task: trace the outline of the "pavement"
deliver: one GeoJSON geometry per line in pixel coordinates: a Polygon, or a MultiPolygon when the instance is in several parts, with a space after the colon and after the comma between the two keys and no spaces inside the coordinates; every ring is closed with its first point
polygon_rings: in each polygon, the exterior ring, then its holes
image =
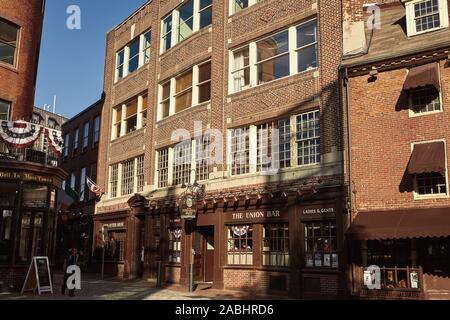
{"type": "Polygon", "coordinates": [[[210,285],[199,285],[193,293],[188,292],[182,287],[178,285],[172,285],[161,288],[157,288],[154,280],[150,279],[141,279],[120,281],[114,278],[110,278],[100,279],[100,275],[92,274],[86,274],[82,275],[81,290],[77,290],[74,297],[69,297],[67,289],[65,295],[60,294],[63,280],[63,274],[55,274],[53,287],[54,293],[45,293],[40,296],[31,292],[27,292],[22,295],[19,293],[0,293],[0,300],[273,300],[288,299],[285,297],[281,297],[265,295],[242,291],[222,290],[212,289],[210,285]]]}

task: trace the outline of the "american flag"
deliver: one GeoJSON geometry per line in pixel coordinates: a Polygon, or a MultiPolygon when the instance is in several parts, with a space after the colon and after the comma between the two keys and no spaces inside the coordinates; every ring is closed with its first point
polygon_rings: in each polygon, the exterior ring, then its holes
{"type": "Polygon", "coordinates": [[[87,181],[87,185],[90,191],[96,194],[100,194],[101,192],[101,188],[88,177],[86,177],[87,181]]]}

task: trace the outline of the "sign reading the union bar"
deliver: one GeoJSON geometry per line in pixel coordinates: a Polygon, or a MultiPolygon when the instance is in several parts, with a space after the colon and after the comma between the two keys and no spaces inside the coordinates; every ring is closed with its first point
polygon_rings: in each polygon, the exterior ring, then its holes
{"type": "Polygon", "coordinates": [[[288,219],[288,210],[283,211],[277,210],[260,210],[258,211],[249,211],[239,212],[227,213],[225,218],[228,222],[251,221],[257,222],[259,220],[265,221],[275,219],[288,219]]]}
{"type": "Polygon", "coordinates": [[[46,176],[42,176],[24,172],[18,172],[0,171],[0,179],[17,180],[21,180],[25,181],[43,183],[47,184],[51,184],[53,181],[51,177],[46,176]]]}

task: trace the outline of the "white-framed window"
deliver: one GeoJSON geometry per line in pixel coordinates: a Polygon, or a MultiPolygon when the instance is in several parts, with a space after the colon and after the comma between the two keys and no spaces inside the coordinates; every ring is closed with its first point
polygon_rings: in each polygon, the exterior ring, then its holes
{"type": "Polygon", "coordinates": [[[228,265],[253,265],[253,225],[243,225],[239,226],[237,225],[228,227],[227,254],[227,261],[228,265]]]}
{"type": "Polygon", "coordinates": [[[85,196],[86,190],[86,169],[87,171],[86,167],[84,167],[81,169],[80,176],[80,201],[84,201],[86,198],[86,194],[85,196]]]}
{"type": "Polygon", "coordinates": [[[17,51],[19,38],[19,27],[12,23],[3,19],[0,19],[0,63],[3,63],[15,66],[16,62],[17,51]]]}
{"type": "Polygon", "coordinates": [[[161,20],[161,47],[160,54],[164,53],[176,44],[181,42],[190,37],[193,33],[202,29],[212,24],[212,0],[188,0],[190,1],[185,1],[177,8],[161,20]]]}
{"type": "Polygon", "coordinates": [[[229,94],[234,93],[269,82],[286,77],[291,76],[304,71],[313,70],[318,67],[317,19],[314,18],[302,23],[277,32],[251,42],[239,48],[230,51],[229,62],[230,66],[229,81],[229,94]]]}
{"type": "Polygon", "coordinates": [[[281,224],[267,224],[263,225],[263,235],[262,258],[262,264],[268,266],[278,266],[287,267],[290,265],[289,240],[289,227],[288,223],[283,223],[281,224]]]}
{"type": "Polygon", "coordinates": [[[274,171],[281,169],[293,167],[319,164],[321,161],[320,130],[320,112],[316,110],[295,115],[265,123],[241,128],[228,129],[228,138],[230,142],[228,151],[229,159],[229,173],[232,175],[242,175],[240,174],[274,171]]]}
{"type": "Polygon", "coordinates": [[[136,158],[136,170],[137,188],[137,192],[142,192],[144,189],[144,183],[145,185],[144,178],[144,155],[143,155],[136,158]]]}
{"type": "Polygon", "coordinates": [[[71,173],[70,182],[70,187],[74,192],[76,188],[76,173],[74,172],[71,173]]]}
{"type": "Polygon", "coordinates": [[[409,97],[410,109],[413,115],[438,112],[442,110],[441,107],[442,106],[441,101],[441,95],[439,91],[433,86],[429,86],[425,87],[416,89],[412,89],[409,93],[409,97]]]}
{"type": "Polygon", "coordinates": [[[298,159],[297,161],[298,165],[308,165],[313,164],[320,163],[321,159],[321,145],[320,118],[320,111],[311,111],[297,116],[296,126],[297,125],[296,133],[297,153],[298,159]]]}
{"type": "Polygon", "coordinates": [[[82,148],[84,149],[88,147],[89,141],[89,122],[87,122],[84,124],[83,131],[83,139],[82,148]]]}
{"type": "Polygon", "coordinates": [[[445,168],[445,172],[427,172],[415,173],[413,177],[414,183],[414,199],[419,200],[440,197],[445,197],[449,195],[448,188],[448,164],[446,148],[447,148],[446,142],[443,138],[442,140],[426,141],[416,142],[411,144],[411,152],[415,153],[417,151],[433,154],[434,151],[426,151],[427,146],[436,145],[441,145],[444,153],[439,155],[444,158],[435,157],[434,161],[441,162],[445,168]],[[425,149],[414,150],[416,146],[421,147],[425,147],[425,149]]]}
{"type": "Polygon", "coordinates": [[[231,141],[231,175],[237,175],[250,173],[250,127],[245,127],[243,128],[231,129],[230,135],[231,141]]]}
{"type": "Polygon", "coordinates": [[[70,133],[66,133],[65,135],[64,146],[64,153],[63,151],[64,158],[68,157],[69,153],[70,137],[70,133]]]}
{"type": "Polygon", "coordinates": [[[159,85],[159,96],[158,121],[196,105],[210,101],[211,97],[211,61],[206,61],[194,66],[181,74],[180,76],[167,80],[159,85]]]}
{"type": "Polygon", "coordinates": [[[116,56],[116,63],[115,82],[119,81],[131,74],[146,64],[150,61],[151,41],[151,29],[141,34],[132,40],[129,44],[117,51],[116,56]]]}
{"type": "Polygon", "coordinates": [[[211,139],[210,135],[204,135],[201,137],[197,137],[195,144],[196,148],[195,152],[196,168],[196,181],[209,180],[209,163],[210,149],[211,139]]]}
{"type": "Polygon", "coordinates": [[[95,117],[94,122],[94,135],[93,144],[95,145],[99,142],[100,126],[100,115],[99,115],[95,117]]]}
{"type": "Polygon", "coordinates": [[[128,134],[145,127],[146,123],[147,112],[148,102],[148,96],[146,92],[134,97],[130,100],[122,105],[118,106],[113,109],[112,118],[112,129],[111,140],[113,140],[128,134]]]}
{"type": "Polygon", "coordinates": [[[11,103],[0,99],[0,120],[9,120],[10,115],[11,103]]]}
{"type": "Polygon", "coordinates": [[[408,36],[412,36],[448,27],[449,26],[448,9],[447,0],[412,0],[405,3],[406,7],[407,27],[408,36]]]}
{"type": "Polygon", "coordinates": [[[109,188],[110,194],[110,198],[114,198],[118,196],[118,186],[119,178],[118,180],[119,174],[118,176],[119,170],[119,164],[115,164],[111,166],[110,167],[110,184],[109,188]]]}
{"type": "Polygon", "coordinates": [[[132,194],[134,190],[134,178],[135,160],[133,159],[120,164],[122,165],[121,191],[121,195],[123,196],[132,194]]]}
{"type": "Polygon", "coordinates": [[[168,230],[169,236],[168,240],[169,248],[168,262],[171,263],[181,263],[181,239],[182,229],[180,228],[169,228],[168,230]]]}
{"type": "Polygon", "coordinates": [[[173,181],[174,185],[186,184],[190,182],[191,178],[192,151],[192,146],[191,141],[186,141],[175,146],[174,149],[173,174],[173,181]]]}
{"type": "Polygon", "coordinates": [[[331,220],[329,221],[321,221],[304,223],[305,241],[305,267],[310,268],[318,267],[321,268],[338,268],[338,258],[337,235],[336,220],[331,220]]]}
{"type": "Polygon", "coordinates": [[[74,141],[73,150],[73,154],[77,154],[76,153],[78,149],[79,139],[79,128],[76,128],[74,132],[74,141]]]}
{"type": "Polygon", "coordinates": [[[163,188],[168,186],[169,184],[168,177],[169,179],[169,149],[167,148],[158,151],[158,159],[157,174],[158,188],[163,188]]]}
{"type": "Polygon", "coordinates": [[[257,3],[261,1],[262,0],[229,0],[230,2],[230,15],[237,13],[257,3]]]}

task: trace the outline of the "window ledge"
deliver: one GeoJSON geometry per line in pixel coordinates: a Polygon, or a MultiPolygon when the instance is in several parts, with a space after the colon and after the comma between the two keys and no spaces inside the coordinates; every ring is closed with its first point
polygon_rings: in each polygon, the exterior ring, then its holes
{"type": "Polygon", "coordinates": [[[133,138],[133,136],[138,135],[141,133],[143,133],[143,130],[146,128],[144,127],[141,128],[136,130],[132,132],[131,132],[119,137],[112,140],[111,139],[111,144],[115,144],[123,140],[125,140],[129,138],[133,138]]]}
{"type": "Polygon", "coordinates": [[[125,80],[130,79],[136,76],[136,75],[142,73],[144,69],[148,69],[149,65],[149,62],[147,62],[147,63],[143,65],[131,73],[130,73],[126,76],[121,79],[114,82],[113,81],[113,86],[116,87],[116,86],[121,84],[125,82],[125,80]]]}
{"type": "Polygon", "coordinates": [[[156,124],[160,125],[164,125],[166,123],[164,122],[169,122],[174,119],[175,119],[175,116],[180,116],[184,114],[182,113],[186,113],[189,111],[193,111],[193,109],[197,109],[203,107],[207,107],[211,105],[211,100],[204,102],[190,107],[183,110],[177,113],[175,113],[164,118],[156,121],[156,124]]]}
{"type": "Polygon", "coordinates": [[[424,31],[413,33],[412,34],[408,34],[408,39],[411,38],[422,35],[429,33],[436,32],[444,29],[448,29],[448,26],[442,26],[444,27],[439,27],[431,29],[424,31]]]}
{"type": "Polygon", "coordinates": [[[450,195],[446,194],[434,195],[419,195],[415,194],[414,197],[414,201],[428,200],[443,199],[449,199],[450,197],[450,195]]]}
{"type": "Polygon", "coordinates": [[[430,111],[429,112],[415,113],[410,108],[409,111],[409,116],[410,118],[414,118],[423,116],[432,115],[436,114],[443,113],[443,109],[441,108],[440,110],[430,111]]]}
{"type": "MultiPolygon", "coordinates": [[[[173,53],[174,49],[179,47],[184,44],[194,40],[195,39],[199,37],[205,33],[211,33],[212,31],[212,24],[198,30],[194,32],[182,41],[177,43],[172,46],[167,50],[159,55],[160,60],[164,59],[169,53],[173,53]]],[[[161,37],[158,41],[162,41],[161,37]]]]}
{"type": "Polygon", "coordinates": [[[2,62],[0,62],[0,67],[8,70],[18,74],[19,72],[17,66],[15,66],[2,62]]]}

